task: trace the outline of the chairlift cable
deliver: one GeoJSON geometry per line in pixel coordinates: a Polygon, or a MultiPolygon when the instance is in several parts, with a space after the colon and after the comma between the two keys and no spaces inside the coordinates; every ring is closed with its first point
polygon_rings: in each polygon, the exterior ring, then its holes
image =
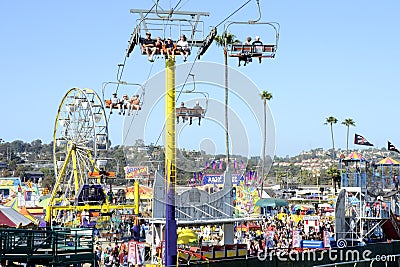
{"type": "Polygon", "coordinates": [[[253,0],[249,0],[246,2],[241,6],[233,12],[218,24],[214,27],[218,27],[226,21],[235,14],[239,11],[250,2],[253,0]]]}
{"type": "MultiPolygon", "coordinates": [[[[197,59],[197,57],[196,57],[192,64],[192,65],[188,74],[185,81],[182,86],[177,97],[176,98],[176,103],[178,103],[179,98],[182,93],[185,86],[190,76],[194,74],[191,74],[192,71],[197,59]]],[[[162,133],[165,129],[165,122],[161,131],[155,143],[155,145],[157,145],[162,135],[162,133]]]]}
{"type": "Polygon", "coordinates": [[[177,97],[176,98],[176,103],[178,103],[179,98],[183,91],[183,90],[185,87],[190,76],[193,75],[192,72],[193,69],[197,59],[197,58],[196,56],[189,71],[187,76],[186,77],[186,78],[179,92],[177,97]]]}
{"type": "Polygon", "coordinates": [[[179,0],[179,1],[175,6],[172,10],[171,8],[171,14],[170,15],[172,16],[174,11],[176,10],[179,5],[182,1],[183,0],[179,0]]]}
{"type": "MultiPolygon", "coordinates": [[[[128,57],[126,53],[125,54],[124,59],[121,70],[121,72],[119,67],[118,69],[117,76],[117,80],[118,82],[121,81],[122,76],[124,71],[125,63],[126,65],[127,57],[128,57]],[[119,78],[118,76],[119,73],[119,78]]],[[[144,20],[148,15],[152,10],[153,10],[156,5],[156,3],[155,3],[144,16],[144,20]]],[[[119,85],[121,84],[117,83],[116,91],[114,92],[118,93],[119,85]]],[[[144,88],[143,86],[141,99],[144,99],[142,98],[144,95],[144,88]]],[[[107,120],[108,121],[110,120],[110,116],[111,116],[109,113],[107,120]]],[[[151,71],[153,66],[151,66],[150,73],[151,71]]],[[[104,95],[103,98],[104,100],[104,95]]],[[[148,76],[149,78],[149,75],[148,76]]]]}
{"type": "MultiPolygon", "coordinates": [[[[154,62],[152,62],[151,67],[148,73],[148,75],[146,79],[146,81],[142,87],[142,93],[139,99],[140,99],[141,102],[140,105],[143,106],[144,100],[145,90],[147,82],[149,79],[150,75],[151,75],[154,64],[154,62]]],[[[122,145],[125,145],[125,141],[127,138],[131,129],[135,118],[137,114],[137,112],[136,111],[133,115],[133,117],[130,122],[128,129],[123,139],[122,145]]]]}
{"type": "MultiPolygon", "coordinates": [[[[117,77],[117,81],[121,81],[121,80],[123,73],[125,65],[127,58],[127,57],[125,54],[124,61],[122,64],[122,67],[120,73],[119,71],[119,67],[118,70],[117,77]],[[119,73],[119,78],[118,76],[119,73]]],[[[118,93],[119,85],[121,84],[117,83],[116,91],[114,92],[118,93]]]]}
{"type": "MultiPolygon", "coordinates": [[[[223,20],[215,26],[215,28],[219,27],[222,24],[227,20],[238,12],[249,3],[253,0],[248,0],[223,20]]],[[[189,78],[189,76],[190,76],[195,64],[198,57],[195,57],[194,61],[193,61],[192,65],[183,85],[180,90],[177,97],[176,98],[176,103],[177,103],[189,78]]],[[[160,132],[159,136],[154,144],[157,145],[162,135],[162,133],[165,129],[165,122],[162,129],[160,132]]],[[[158,0],[155,1],[156,11],[158,7],[158,0]]],[[[180,0],[178,4],[181,2],[180,0]]]]}

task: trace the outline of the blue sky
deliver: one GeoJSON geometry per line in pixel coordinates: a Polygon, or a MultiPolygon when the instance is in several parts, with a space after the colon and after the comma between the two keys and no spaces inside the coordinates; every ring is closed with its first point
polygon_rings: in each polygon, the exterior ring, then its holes
{"type": "MultiPolygon", "coordinates": [[[[275,59],[262,64],[252,63],[247,67],[237,69],[250,78],[262,90],[269,90],[274,95],[270,105],[276,128],[276,154],[280,156],[291,155],[317,147],[331,147],[329,127],[322,125],[326,117],[333,115],[341,121],[349,117],[354,119],[357,126],[351,129],[351,140],[355,132],[361,134],[378,147],[386,146],[387,139],[400,146],[400,127],[396,120],[399,97],[399,80],[400,44],[398,11],[400,3],[394,0],[386,0],[379,3],[370,1],[321,1],[317,0],[293,1],[261,1],[262,21],[275,21],[281,24],[279,48],[275,59]]],[[[0,34],[3,40],[0,44],[1,58],[0,62],[1,80],[0,87],[3,114],[1,118],[0,137],[6,141],[21,140],[29,142],[38,138],[47,143],[52,140],[54,122],[61,99],[70,87],[91,88],[100,93],[102,82],[116,80],[117,64],[123,62],[128,40],[138,17],[128,12],[132,8],[149,9],[154,1],[19,1],[0,1],[0,34]]],[[[211,16],[204,19],[206,28],[217,24],[246,1],[218,1],[218,6],[211,0],[198,1],[181,1],[181,10],[209,11],[211,16]]],[[[164,63],[158,60],[152,69],[145,57],[141,57],[136,49],[126,63],[123,80],[140,83],[163,68],[164,63]]],[[[242,26],[230,28],[241,41],[247,36],[260,35],[263,40],[270,38],[269,33],[260,28],[242,26]]],[[[257,17],[255,0],[230,19],[243,21],[257,17]]],[[[110,120],[110,136],[116,145],[121,138],[122,118],[110,120]]],[[[222,49],[214,45],[201,60],[222,63],[222,49]]],[[[338,123],[334,128],[337,147],[345,148],[346,128],[338,123]]],[[[160,1],[164,9],[179,1],[160,1]]],[[[235,69],[237,61],[232,59],[228,63],[235,69]]]]}

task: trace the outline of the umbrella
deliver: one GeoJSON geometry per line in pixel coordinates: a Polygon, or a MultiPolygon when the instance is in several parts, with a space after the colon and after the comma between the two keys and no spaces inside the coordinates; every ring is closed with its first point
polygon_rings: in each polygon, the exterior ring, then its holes
{"type": "Polygon", "coordinates": [[[5,226],[12,227],[16,227],[20,225],[24,227],[35,223],[14,209],[10,207],[0,207],[0,225],[5,226]]]}
{"type": "Polygon", "coordinates": [[[400,162],[393,159],[389,157],[385,157],[387,158],[383,159],[377,163],[375,164],[380,165],[400,165],[400,162]]]}
{"type": "Polygon", "coordinates": [[[255,204],[256,206],[263,207],[270,207],[274,208],[277,207],[288,206],[288,205],[287,201],[283,199],[271,198],[266,198],[264,199],[259,199],[255,204]]]}
{"type": "Polygon", "coordinates": [[[179,230],[177,240],[177,244],[182,244],[197,243],[198,241],[198,237],[196,233],[192,230],[188,229],[184,229],[180,231],[179,230]]]}
{"type": "Polygon", "coordinates": [[[305,205],[299,204],[297,206],[296,204],[293,208],[293,210],[302,210],[307,211],[313,209],[314,209],[314,207],[309,205],[305,205]]]}
{"type": "Polygon", "coordinates": [[[325,203],[318,204],[318,207],[321,208],[328,208],[332,207],[330,204],[326,203],[325,203]]]}
{"type": "Polygon", "coordinates": [[[359,154],[355,152],[353,152],[342,160],[347,161],[360,161],[365,159],[359,154]]]}
{"type": "MultiPolygon", "coordinates": [[[[152,199],[153,197],[153,189],[142,185],[139,186],[139,191],[140,199],[152,199]]],[[[134,199],[134,187],[128,187],[127,189],[126,198],[129,199],[134,199]]]]}
{"type": "Polygon", "coordinates": [[[325,207],[324,210],[324,212],[333,212],[335,209],[332,207],[325,207]]]}

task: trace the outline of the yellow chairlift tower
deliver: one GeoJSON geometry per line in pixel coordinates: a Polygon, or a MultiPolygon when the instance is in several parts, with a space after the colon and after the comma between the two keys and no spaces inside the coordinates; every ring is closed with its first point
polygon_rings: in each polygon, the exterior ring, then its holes
{"type": "MultiPolygon", "coordinates": [[[[199,47],[196,58],[200,58],[211,44],[216,35],[216,28],[212,29],[208,36],[204,37],[204,27],[203,23],[200,19],[201,16],[209,16],[208,12],[194,12],[190,11],[158,10],[158,3],[154,10],[131,9],[129,12],[139,14],[139,19],[129,42],[127,53],[127,57],[131,53],[136,45],[141,45],[144,38],[145,33],[150,32],[155,36],[159,36],[166,41],[168,36],[174,40],[178,40],[180,36],[185,35],[190,47],[199,47]]],[[[175,212],[175,198],[176,158],[176,138],[175,131],[176,109],[175,105],[176,101],[175,78],[175,56],[180,53],[177,48],[174,55],[165,60],[166,79],[165,114],[166,119],[165,124],[166,133],[165,156],[165,170],[164,174],[167,182],[166,191],[166,217],[165,240],[165,266],[175,266],[177,261],[177,238],[175,212]]],[[[141,49],[141,54],[146,55],[145,51],[141,49]]]]}

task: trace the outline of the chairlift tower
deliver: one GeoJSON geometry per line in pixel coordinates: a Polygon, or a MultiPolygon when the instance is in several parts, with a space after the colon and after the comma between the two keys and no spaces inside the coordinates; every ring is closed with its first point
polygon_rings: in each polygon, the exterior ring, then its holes
{"type": "MultiPolygon", "coordinates": [[[[167,182],[166,189],[166,217],[165,240],[165,266],[172,266],[176,265],[177,259],[177,240],[175,208],[176,163],[176,99],[175,76],[175,55],[165,60],[166,83],[165,110],[165,126],[166,132],[165,159],[164,176],[167,182]]],[[[157,3],[155,10],[131,9],[129,12],[139,14],[140,18],[130,39],[127,51],[127,57],[132,52],[136,44],[141,44],[141,33],[152,32],[160,32],[158,35],[165,40],[167,36],[166,29],[179,28],[179,36],[183,34],[187,35],[187,42],[193,47],[200,47],[197,56],[200,57],[211,44],[216,35],[216,28],[205,38],[203,34],[204,29],[198,25],[204,25],[200,19],[201,16],[209,16],[208,12],[176,11],[172,10],[166,11],[159,11],[157,3]]]]}

